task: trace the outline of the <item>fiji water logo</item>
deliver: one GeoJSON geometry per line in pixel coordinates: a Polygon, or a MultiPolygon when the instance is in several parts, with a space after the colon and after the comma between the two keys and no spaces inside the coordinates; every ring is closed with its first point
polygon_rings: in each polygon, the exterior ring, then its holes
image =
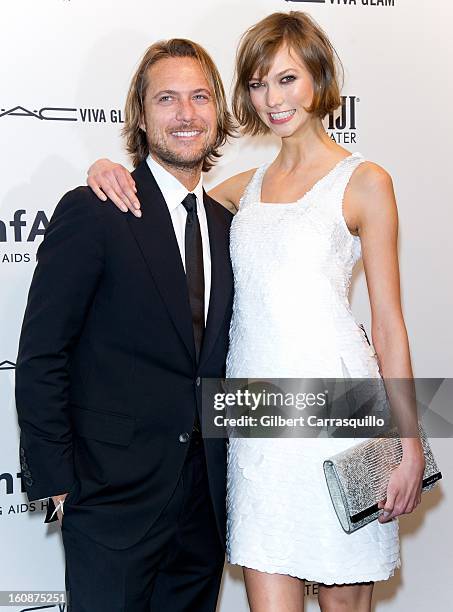
{"type": "Polygon", "coordinates": [[[325,122],[326,129],[331,139],[340,144],[356,144],[358,135],[357,128],[357,113],[360,102],[360,98],[356,96],[341,96],[341,107],[336,111],[328,115],[325,122]]]}

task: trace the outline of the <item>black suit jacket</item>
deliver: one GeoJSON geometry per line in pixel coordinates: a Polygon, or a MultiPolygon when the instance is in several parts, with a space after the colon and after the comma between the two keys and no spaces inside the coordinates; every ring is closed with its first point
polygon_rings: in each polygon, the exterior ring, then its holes
{"type": "MultiPolygon", "coordinates": [[[[87,187],[80,187],[63,196],[55,211],[38,252],[38,263],[32,281],[21,334],[16,373],[16,402],[21,433],[20,450],[23,479],[29,501],[68,492],[64,509],[74,526],[102,544],[119,549],[135,544],[152,524],[172,494],[183,465],[196,412],[201,412],[201,377],[224,377],[233,288],[228,242],[232,214],[205,194],[204,201],[208,224],[212,263],[211,293],[205,334],[200,359],[197,366],[186,279],[168,208],[145,160],[133,173],[142,207],[142,219],[120,212],[114,205],[101,203],[87,187]]],[[[224,540],[226,441],[206,438],[205,445],[210,490],[220,535],[224,540]]]]}

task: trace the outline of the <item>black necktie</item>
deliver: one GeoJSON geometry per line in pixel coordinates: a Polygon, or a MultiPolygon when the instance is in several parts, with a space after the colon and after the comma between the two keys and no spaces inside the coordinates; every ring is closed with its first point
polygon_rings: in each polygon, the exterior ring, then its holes
{"type": "Polygon", "coordinates": [[[185,263],[190,305],[191,309],[197,362],[198,362],[202,343],[205,325],[204,309],[204,293],[205,289],[204,278],[203,257],[201,231],[197,214],[197,202],[196,197],[193,193],[189,193],[182,202],[187,212],[185,231],[185,263]]]}

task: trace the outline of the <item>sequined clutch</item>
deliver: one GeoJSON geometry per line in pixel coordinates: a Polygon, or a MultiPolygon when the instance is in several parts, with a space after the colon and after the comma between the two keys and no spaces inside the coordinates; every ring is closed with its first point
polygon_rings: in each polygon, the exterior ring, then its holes
{"type": "MultiPolygon", "coordinates": [[[[382,512],[378,507],[378,502],[386,498],[387,487],[392,470],[398,466],[402,458],[402,446],[396,430],[393,429],[386,438],[374,438],[364,441],[325,460],[323,466],[328,488],[333,505],[343,530],[347,533],[352,533],[367,524],[377,519],[382,512]]],[[[425,433],[419,423],[420,436],[423,447],[425,459],[425,468],[422,488],[423,492],[432,489],[437,481],[442,478],[425,433]]]]}

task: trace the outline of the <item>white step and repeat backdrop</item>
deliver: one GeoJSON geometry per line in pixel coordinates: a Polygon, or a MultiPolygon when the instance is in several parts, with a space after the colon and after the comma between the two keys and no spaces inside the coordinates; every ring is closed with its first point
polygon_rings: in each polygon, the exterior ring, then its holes
{"type": "MultiPolygon", "coordinates": [[[[453,93],[451,61],[453,49],[450,24],[453,17],[453,4],[448,0],[246,0],[127,0],[3,0],[0,21],[0,541],[0,591],[64,589],[64,560],[58,527],[44,525],[42,503],[28,503],[21,487],[14,395],[14,363],[27,292],[43,232],[60,195],[85,180],[86,168],[98,157],[106,156],[127,163],[120,136],[125,96],[134,67],[145,48],[156,39],[178,36],[191,38],[203,44],[214,56],[229,90],[236,44],[242,31],[265,15],[278,10],[308,10],[328,31],[346,67],[346,116],[325,123],[332,137],[352,151],[358,151],[387,168],[394,177],[400,212],[400,253],[403,299],[415,373],[421,377],[453,377],[453,330],[450,319],[453,305],[451,270],[453,243],[450,232],[453,225],[451,152],[453,93]]],[[[376,609],[383,612],[450,610],[453,596],[452,569],[453,460],[451,439],[432,440],[444,477],[440,487],[425,497],[414,515],[401,518],[402,568],[392,580],[376,584],[376,609]]],[[[228,146],[218,167],[206,177],[208,186],[273,157],[277,144],[271,139],[243,139],[228,146]]],[[[239,568],[226,568],[219,611],[244,612],[248,609],[239,568]]],[[[356,317],[369,327],[369,311],[363,271],[357,270],[351,299],[356,317]]],[[[309,612],[317,609],[315,584],[307,584],[309,612]]]]}

